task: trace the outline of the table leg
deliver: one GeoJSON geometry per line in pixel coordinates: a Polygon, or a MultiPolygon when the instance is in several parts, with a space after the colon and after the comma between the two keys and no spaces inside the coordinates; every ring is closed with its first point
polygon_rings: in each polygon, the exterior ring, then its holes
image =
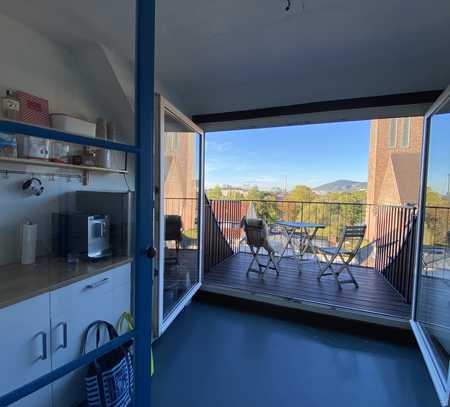
{"type": "Polygon", "coordinates": [[[286,239],[286,243],[280,255],[280,257],[277,264],[279,265],[283,258],[287,250],[291,249],[292,251],[292,256],[285,256],[288,258],[293,258],[296,260],[299,271],[301,271],[300,268],[300,263],[295,247],[293,243],[293,237],[295,233],[295,229],[293,229],[283,228],[283,235],[284,233],[286,239]]]}
{"type": "Polygon", "coordinates": [[[307,237],[306,238],[307,240],[305,245],[304,252],[301,254],[304,255],[309,247],[310,249],[311,247],[311,251],[316,261],[318,261],[318,252],[313,244],[313,240],[314,240],[317,233],[319,229],[320,228],[316,227],[313,232],[309,234],[306,230],[305,232],[307,237]]]}

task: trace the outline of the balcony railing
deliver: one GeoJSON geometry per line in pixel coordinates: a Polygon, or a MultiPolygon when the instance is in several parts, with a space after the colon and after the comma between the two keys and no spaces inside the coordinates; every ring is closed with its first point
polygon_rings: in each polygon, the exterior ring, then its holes
{"type": "MultiPolygon", "coordinates": [[[[233,255],[240,253],[249,253],[240,225],[243,216],[263,218],[270,225],[276,220],[299,221],[326,224],[325,228],[320,230],[313,244],[327,246],[336,244],[345,225],[367,224],[367,228],[364,242],[355,261],[355,265],[370,268],[380,274],[401,296],[406,303],[411,303],[414,263],[414,242],[416,234],[416,209],[412,207],[374,205],[359,203],[282,201],[267,200],[206,200],[204,219],[204,264],[206,272],[233,255]]],[[[430,207],[426,209],[423,263],[423,272],[432,275],[437,275],[443,262],[448,261],[448,248],[450,216],[450,208],[430,207]]],[[[194,247],[198,244],[197,236],[198,220],[198,199],[166,199],[166,213],[179,214],[182,218],[185,237],[182,244],[194,247]]],[[[274,233],[273,238],[283,245],[283,235],[274,233]]]]}
{"type": "MultiPolygon", "coordinates": [[[[416,208],[410,207],[381,206],[362,203],[310,202],[263,200],[211,200],[210,205],[210,219],[217,230],[216,236],[206,233],[207,240],[214,242],[216,247],[220,247],[221,255],[209,255],[215,257],[219,263],[231,255],[248,251],[239,225],[243,216],[263,218],[270,225],[276,220],[299,221],[325,224],[325,228],[320,230],[313,244],[327,246],[336,244],[344,227],[348,225],[367,224],[365,239],[356,259],[357,264],[364,267],[375,268],[400,294],[406,302],[410,302],[413,272],[412,254],[415,231],[416,208]]],[[[274,239],[282,239],[281,235],[274,234],[274,239]]],[[[218,263],[212,262],[208,265],[211,267],[218,263]]]]}
{"type": "Polygon", "coordinates": [[[345,225],[367,224],[367,229],[364,247],[360,254],[359,263],[370,267],[374,266],[374,247],[376,228],[377,206],[359,203],[312,202],[262,200],[212,200],[211,206],[217,221],[228,243],[235,253],[247,250],[242,241],[240,223],[243,216],[263,218],[270,226],[277,220],[319,223],[326,225],[325,229],[319,229],[314,244],[326,246],[336,244],[345,225]]]}

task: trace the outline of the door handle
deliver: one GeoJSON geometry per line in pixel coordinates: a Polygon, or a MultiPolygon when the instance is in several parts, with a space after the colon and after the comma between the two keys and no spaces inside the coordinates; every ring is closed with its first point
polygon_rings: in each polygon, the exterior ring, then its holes
{"type": "Polygon", "coordinates": [[[99,287],[105,284],[109,281],[110,278],[108,277],[106,278],[105,278],[96,282],[86,285],[85,289],[94,289],[99,287]]]}
{"type": "Polygon", "coordinates": [[[155,257],[157,253],[157,252],[156,248],[149,246],[145,251],[145,255],[150,259],[155,257]]]}
{"type": "MultiPolygon", "coordinates": [[[[58,333],[59,328],[62,327],[63,331],[63,343],[58,345],[55,350],[56,351],[60,349],[64,349],[67,348],[68,344],[67,322],[59,322],[55,327],[55,332],[58,333]]],[[[59,342],[59,336],[57,336],[58,340],[58,344],[59,342]]]]}
{"type": "Polygon", "coordinates": [[[37,359],[40,360],[46,360],[48,356],[47,353],[47,333],[43,331],[40,331],[36,336],[36,338],[40,336],[42,339],[42,351],[40,355],[39,355],[37,359]]]}

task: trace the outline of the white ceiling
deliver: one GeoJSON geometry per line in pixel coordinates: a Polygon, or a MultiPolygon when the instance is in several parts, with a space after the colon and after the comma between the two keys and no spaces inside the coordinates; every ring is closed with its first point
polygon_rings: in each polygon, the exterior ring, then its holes
{"type": "Polygon", "coordinates": [[[286,2],[281,0],[198,0],[194,2],[175,0],[160,0],[158,4],[157,56],[157,73],[165,81],[173,83],[181,90],[195,114],[219,112],[329,100],[409,92],[444,88],[450,81],[450,2],[446,0],[382,0],[372,1],[350,0],[292,0],[291,12],[284,11],[286,2]]]}
{"type": "MultiPolygon", "coordinates": [[[[450,83],[450,2],[446,0],[382,0],[372,1],[350,0],[292,0],[292,10],[286,13],[284,0],[157,0],[156,78],[178,94],[187,114],[201,114],[358,97],[441,89],[450,83]]],[[[133,37],[134,6],[132,0],[38,0],[1,0],[0,11],[24,22],[68,46],[75,46],[93,41],[100,42],[129,60],[133,59],[133,37]]]]}

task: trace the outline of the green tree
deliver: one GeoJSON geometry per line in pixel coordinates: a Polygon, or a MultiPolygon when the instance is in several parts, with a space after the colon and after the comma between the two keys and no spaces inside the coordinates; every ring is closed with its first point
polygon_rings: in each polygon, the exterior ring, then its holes
{"type": "Polygon", "coordinates": [[[424,226],[424,243],[428,245],[448,246],[449,220],[449,201],[443,196],[430,188],[427,188],[426,197],[426,204],[424,226]]]}
{"type": "Polygon", "coordinates": [[[224,196],[221,187],[218,185],[217,185],[212,188],[211,188],[207,191],[207,195],[210,200],[219,200],[224,199],[224,196]]]}
{"type": "Polygon", "coordinates": [[[249,191],[245,199],[251,200],[255,208],[256,214],[258,218],[262,218],[269,224],[274,222],[279,216],[277,204],[276,199],[276,194],[268,192],[260,191],[257,186],[253,186],[249,191]]]}
{"type": "Polygon", "coordinates": [[[310,204],[318,199],[318,195],[310,188],[304,185],[296,185],[285,197],[279,205],[280,214],[283,219],[293,221],[302,221],[311,219],[311,215],[316,212],[316,208],[314,204],[310,204]]]}
{"type": "Polygon", "coordinates": [[[321,200],[327,202],[353,203],[366,203],[367,193],[366,191],[353,191],[351,192],[331,192],[326,194],[321,197],[321,200]]]}
{"type": "Polygon", "coordinates": [[[240,192],[233,191],[231,192],[230,192],[226,198],[226,199],[231,200],[241,200],[245,199],[244,194],[240,192]]]}
{"type": "Polygon", "coordinates": [[[257,186],[253,186],[248,192],[247,197],[245,197],[249,200],[260,200],[264,199],[264,194],[263,192],[259,190],[257,186]]]}
{"type": "Polygon", "coordinates": [[[318,196],[312,189],[304,185],[296,185],[293,190],[288,193],[285,199],[285,200],[290,201],[311,202],[316,200],[318,196]]]}

